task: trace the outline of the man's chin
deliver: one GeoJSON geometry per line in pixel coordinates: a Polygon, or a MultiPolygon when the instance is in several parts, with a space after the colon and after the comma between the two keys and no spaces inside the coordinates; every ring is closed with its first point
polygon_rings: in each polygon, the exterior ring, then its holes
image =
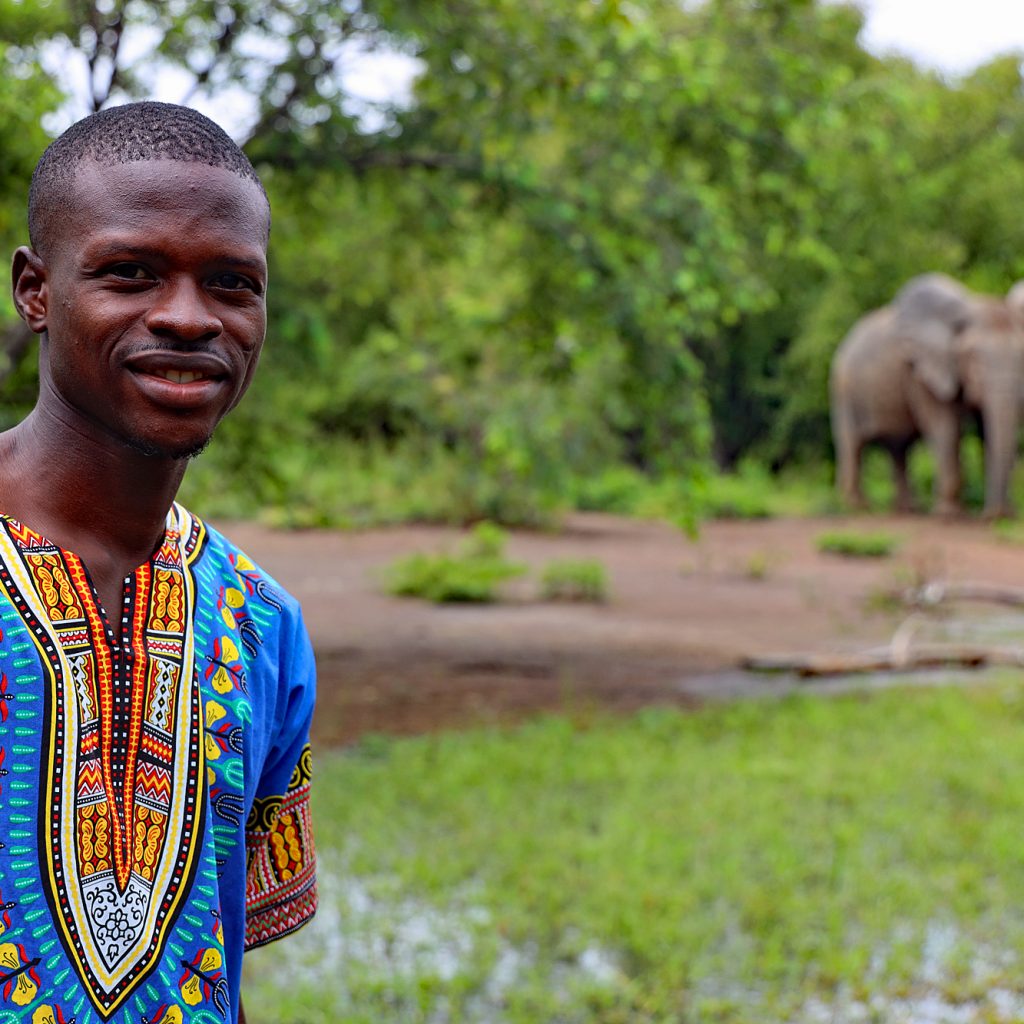
{"type": "Polygon", "coordinates": [[[196,457],[204,451],[210,442],[210,436],[189,445],[175,446],[157,443],[146,439],[136,438],[127,438],[125,443],[130,449],[148,457],[178,461],[188,460],[196,457]]]}

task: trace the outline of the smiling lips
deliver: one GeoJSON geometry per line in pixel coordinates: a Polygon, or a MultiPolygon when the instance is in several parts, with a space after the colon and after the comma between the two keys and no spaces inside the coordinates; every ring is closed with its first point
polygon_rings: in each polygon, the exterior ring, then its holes
{"type": "Polygon", "coordinates": [[[215,401],[232,377],[231,368],[220,356],[209,352],[188,354],[162,351],[149,351],[129,359],[126,365],[144,394],[159,406],[172,409],[198,411],[211,401],[215,401]]]}
{"type": "Polygon", "coordinates": [[[127,363],[128,370],[153,380],[177,386],[219,383],[230,377],[230,367],[219,356],[209,352],[184,354],[179,353],[150,351],[131,358],[127,363]]]}
{"type": "Polygon", "coordinates": [[[149,371],[151,376],[156,376],[177,384],[187,384],[199,380],[206,379],[206,375],[197,371],[182,371],[169,369],[160,371],[149,371]]]}

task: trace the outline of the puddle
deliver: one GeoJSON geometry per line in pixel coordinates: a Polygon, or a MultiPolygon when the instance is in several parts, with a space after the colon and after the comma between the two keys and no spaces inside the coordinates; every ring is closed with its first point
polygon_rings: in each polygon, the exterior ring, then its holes
{"type": "MultiPolygon", "coordinates": [[[[601,990],[611,997],[629,985],[616,952],[571,936],[576,954],[545,966],[537,947],[515,945],[499,934],[491,913],[466,893],[441,907],[399,896],[387,879],[344,877],[337,864],[322,865],[320,909],[314,922],[289,939],[287,960],[258,953],[247,961],[246,989],[253,1004],[271,1009],[274,993],[309,991],[344,1014],[368,992],[387,993],[391,1020],[413,1024],[502,1024],[509,999],[526,984],[564,995],[565,1020],[585,1021],[589,1012],[583,992],[601,990]]],[[[978,942],[952,922],[932,921],[921,934],[909,928],[875,949],[858,992],[874,989],[867,998],[841,986],[832,997],[813,996],[782,1017],[767,1009],[768,993],[726,977],[729,969],[718,962],[719,975],[706,976],[694,984],[693,1005],[724,1000],[763,1024],[1010,1024],[1024,1020],[1024,993],[1006,985],[1022,964],[1016,951],[978,942]],[[919,945],[918,964],[911,976],[894,980],[889,970],[895,951],[915,942],[919,945]],[[957,992],[977,994],[976,998],[955,998],[957,992]]],[[[728,945],[736,945],[736,963],[751,952],[745,935],[731,934],[728,945]]],[[[1013,930],[994,922],[990,931],[1004,935],[1013,930]]]]}
{"type": "MultiPolygon", "coordinates": [[[[1020,963],[1018,957],[1006,949],[972,941],[966,933],[951,922],[933,921],[925,928],[917,971],[905,988],[906,994],[886,995],[886,966],[892,950],[883,947],[875,950],[864,986],[880,989],[868,998],[856,998],[851,992],[841,989],[833,1000],[814,998],[805,1002],[788,1024],[1016,1024],[1024,1019],[1024,994],[1005,986],[1006,975],[1020,963]],[[978,992],[977,999],[955,999],[947,994],[958,990],[978,992]]],[[[895,935],[892,945],[912,939],[912,932],[895,935]]]]}
{"type": "Polygon", "coordinates": [[[473,900],[471,891],[441,907],[398,895],[390,880],[347,876],[327,857],[318,865],[319,905],[315,919],[288,940],[288,962],[257,952],[247,958],[246,989],[258,993],[300,988],[329,993],[339,1010],[351,1005],[352,988],[394,991],[399,1002],[401,993],[435,991],[435,1011],[425,1017],[416,1010],[410,1020],[438,1023],[454,1019],[443,993],[445,984],[457,988],[464,979],[477,991],[461,1003],[458,1020],[471,1024],[499,1021],[506,1000],[529,979],[534,986],[546,970],[545,988],[570,995],[581,990],[619,988],[626,980],[614,954],[597,946],[566,942],[580,951],[545,968],[538,948],[514,945],[499,934],[490,912],[473,900]]]}

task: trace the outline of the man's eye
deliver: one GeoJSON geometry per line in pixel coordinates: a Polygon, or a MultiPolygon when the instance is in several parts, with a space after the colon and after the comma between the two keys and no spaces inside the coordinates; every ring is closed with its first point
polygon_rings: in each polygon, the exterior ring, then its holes
{"type": "Polygon", "coordinates": [[[152,275],[146,268],[141,265],[133,263],[122,263],[111,266],[107,272],[111,275],[123,279],[136,281],[152,280],[152,275]]]}
{"type": "Polygon", "coordinates": [[[250,279],[240,274],[228,272],[218,275],[212,279],[213,286],[227,290],[244,290],[259,291],[250,279]]]}

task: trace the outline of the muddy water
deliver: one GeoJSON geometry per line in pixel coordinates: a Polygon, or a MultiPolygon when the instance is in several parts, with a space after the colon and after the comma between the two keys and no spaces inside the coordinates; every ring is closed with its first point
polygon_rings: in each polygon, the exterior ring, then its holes
{"type": "MultiPolygon", "coordinates": [[[[433,904],[401,894],[388,879],[346,876],[339,858],[327,856],[321,866],[320,910],[312,923],[288,940],[285,959],[276,947],[252,952],[246,959],[246,998],[250,1020],[269,1024],[278,993],[288,992],[289,1005],[330,1005],[339,1015],[358,1010],[351,993],[394,992],[393,1020],[419,1024],[502,1024],[509,997],[525,985],[539,983],[565,999],[566,1019],[580,1019],[582,993],[626,996],[635,986],[623,971],[623,958],[615,951],[578,935],[568,936],[564,947],[580,952],[544,966],[536,946],[514,944],[497,930],[492,914],[475,899],[471,888],[452,894],[445,903],[433,904]],[[463,992],[467,984],[474,994],[454,1008],[443,995],[446,985],[463,992]],[[428,1007],[410,994],[432,992],[428,1007]]],[[[928,923],[922,934],[898,933],[877,947],[857,991],[874,990],[868,998],[842,987],[830,997],[808,998],[783,1020],[764,1007],[764,993],[728,977],[706,976],[697,981],[693,993],[695,1005],[706,1000],[743,1006],[749,1018],[770,1024],[1008,1024],[1024,1020],[1024,996],[1001,981],[1020,972],[1018,953],[978,942],[953,923],[937,919],[928,923]],[[921,947],[914,976],[893,981],[886,972],[895,948],[911,943],[921,947]],[[966,1001],[949,998],[943,993],[964,989],[965,970],[978,997],[966,1001]],[[965,966],[964,948],[971,951],[965,966]]],[[[752,940],[738,931],[729,937],[741,962],[752,940]]]]}

